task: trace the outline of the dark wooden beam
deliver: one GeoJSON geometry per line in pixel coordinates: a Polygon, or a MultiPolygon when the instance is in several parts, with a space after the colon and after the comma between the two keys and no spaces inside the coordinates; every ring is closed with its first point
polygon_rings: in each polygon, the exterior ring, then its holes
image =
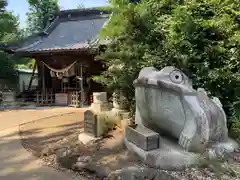
{"type": "Polygon", "coordinates": [[[30,81],[28,87],[28,91],[29,91],[32,85],[32,83],[35,73],[37,65],[36,61],[35,61],[33,70],[30,81]]]}

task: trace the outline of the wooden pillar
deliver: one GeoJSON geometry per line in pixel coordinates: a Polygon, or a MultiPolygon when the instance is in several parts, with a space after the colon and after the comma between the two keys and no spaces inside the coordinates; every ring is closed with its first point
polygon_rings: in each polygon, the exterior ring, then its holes
{"type": "Polygon", "coordinates": [[[83,81],[83,64],[81,64],[80,70],[81,84],[81,107],[83,107],[84,103],[84,94],[83,81]]]}
{"type": "MultiPolygon", "coordinates": [[[[77,62],[75,70],[76,70],[76,77],[79,76],[79,62],[77,62]]],[[[76,81],[76,89],[78,92],[79,85],[79,81],[77,79],[76,81]]]]}
{"type": "MultiPolygon", "coordinates": [[[[38,71],[38,74],[37,74],[38,75],[38,89],[39,87],[42,87],[42,77],[41,77],[41,61],[38,60],[36,57],[37,71],[38,71]]],[[[38,90],[39,90],[39,89],[38,90]]]]}
{"type": "Polygon", "coordinates": [[[35,62],[33,70],[30,81],[28,87],[28,91],[29,91],[32,85],[32,83],[35,73],[37,67],[37,63],[35,62]]]}
{"type": "Polygon", "coordinates": [[[45,66],[43,62],[43,61],[41,62],[42,68],[42,90],[45,91],[45,71],[44,68],[45,70],[45,66]]]}

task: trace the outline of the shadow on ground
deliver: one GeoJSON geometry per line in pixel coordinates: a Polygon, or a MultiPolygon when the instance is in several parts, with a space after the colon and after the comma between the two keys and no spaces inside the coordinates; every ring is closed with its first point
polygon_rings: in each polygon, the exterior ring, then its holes
{"type": "Polygon", "coordinates": [[[24,180],[48,180],[53,179],[66,180],[71,179],[72,174],[70,176],[53,170],[53,169],[48,168],[40,166],[40,161],[36,159],[21,146],[21,142],[19,139],[18,132],[18,128],[13,128],[9,134],[9,130],[7,131],[0,131],[0,161],[1,159],[0,168],[0,179],[3,180],[11,180],[15,179],[24,180]]]}
{"type": "Polygon", "coordinates": [[[80,133],[80,132],[83,127],[83,112],[75,112],[73,113],[69,113],[57,116],[51,117],[46,118],[35,121],[20,125],[19,128],[19,132],[22,142],[22,143],[26,149],[30,150],[35,156],[39,156],[41,151],[49,145],[56,143],[61,140],[70,135],[76,133],[80,133]]]}
{"type": "Polygon", "coordinates": [[[60,163],[62,167],[66,168],[71,169],[76,162],[79,156],[91,156],[92,162],[84,170],[82,169],[78,170],[81,172],[88,170],[86,175],[93,174],[93,176],[101,174],[100,175],[101,178],[106,176],[112,171],[123,168],[128,166],[132,166],[141,163],[139,159],[133,154],[128,151],[125,147],[123,141],[123,135],[121,131],[115,130],[109,133],[107,138],[103,138],[87,146],[78,141],[78,136],[83,130],[83,112],[77,112],[49,118],[44,119],[29,123],[24,124],[20,126],[20,134],[22,141],[23,146],[28,150],[32,152],[35,156],[43,158],[49,162],[54,163],[51,156],[54,154],[56,155],[58,150],[64,149],[67,147],[72,152],[62,159],[60,163]],[[61,141],[64,139],[66,141],[61,141]]]}
{"type": "MultiPolygon", "coordinates": [[[[82,121],[81,113],[85,110],[83,109],[51,107],[41,107],[37,108],[25,107],[18,110],[14,110],[0,111],[0,118],[1,122],[0,133],[0,180],[11,180],[15,179],[24,180],[49,180],[54,179],[63,180],[67,180],[74,179],[71,177],[77,175],[73,173],[63,172],[59,172],[51,168],[42,166],[42,162],[27,151],[22,147],[21,141],[19,138],[19,131],[22,127],[24,137],[29,137],[30,141],[40,145],[49,144],[73,132],[77,132],[81,127],[81,119],[82,121]],[[70,114],[70,118],[73,112],[80,113],[80,114],[69,120],[64,118],[63,114],[70,114]],[[42,120],[52,118],[57,116],[60,117],[60,121],[43,121],[43,123],[38,123],[42,120]]],[[[79,179],[85,179],[87,178],[80,177],[79,179]]]]}

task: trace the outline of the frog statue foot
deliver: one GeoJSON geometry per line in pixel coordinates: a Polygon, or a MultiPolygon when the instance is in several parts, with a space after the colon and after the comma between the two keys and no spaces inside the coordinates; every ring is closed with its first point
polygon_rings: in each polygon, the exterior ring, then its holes
{"type": "Polygon", "coordinates": [[[178,140],[179,145],[187,151],[196,152],[203,152],[209,147],[214,144],[223,143],[228,141],[228,134],[226,116],[221,103],[218,98],[210,99],[204,89],[200,88],[196,90],[193,89],[191,81],[183,72],[173,67],[166,67],[159,71],[151,67],[142,68],[138,78],[134,81],[136,101],[136,109],[135,124],[142,125],[157,132],[161,135],[164,134],[169,135],[178,140]]]}

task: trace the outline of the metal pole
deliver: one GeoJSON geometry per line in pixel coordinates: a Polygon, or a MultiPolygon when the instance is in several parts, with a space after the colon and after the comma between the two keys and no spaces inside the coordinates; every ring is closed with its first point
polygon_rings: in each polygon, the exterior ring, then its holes
{"type": "Polygon", "coordinates": [[[84,94],[83,81],[83,65],[81,64],[80,74],[81,80],[81,107],[83,107],[84,103],[84,94]]]}

